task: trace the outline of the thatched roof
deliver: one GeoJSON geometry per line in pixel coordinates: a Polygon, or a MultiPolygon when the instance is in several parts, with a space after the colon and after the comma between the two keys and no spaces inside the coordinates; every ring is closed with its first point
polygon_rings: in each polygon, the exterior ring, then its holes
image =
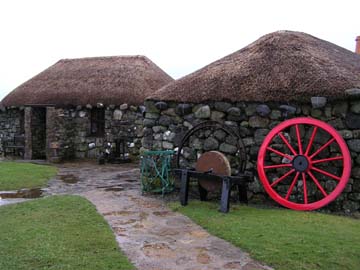
{"type": "Polygon", "coordinates": [[[360,56],[339,46],[304,33],[287,31],[280,31],[265,35],[253,43],[244,48],[213,63],[162,88],[147,98],[158,100],[169,100],[181,102],[202,102],[210,100],[245,101],[309,101],[311,96],[323,96],[331,98],[343,98],[345,89],[354,88],[360,88],[360,56]]]}
{"type": "Polygon", "coordinates": [[[95,105],[98,103],[109,104],[120,104],[125,103],[136,105],[143,103],[144,99],[156,90],[174,80],[145,56],[120,56],[118,57],[102,57],[75,59],[63,59],[18,87],[5,97],[1,104],[5,106],[15,106],[41,104],[43,105],[50,104],[61,106],[68,105],[84,105],[88,104],[95,105]]]}

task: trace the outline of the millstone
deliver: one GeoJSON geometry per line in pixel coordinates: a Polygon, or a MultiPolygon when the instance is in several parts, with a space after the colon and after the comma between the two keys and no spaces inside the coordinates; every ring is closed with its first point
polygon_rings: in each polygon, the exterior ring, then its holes
{"type": "MultiPolygon", "coordinates": [[[[230,164],[228,160],[225,155],[218,151],[209,151],[201,155],[197,161],[196,166],[196,171],[203,172],[208,172],[211,170],[213,174],[219,175],[230,176],[231,174],[231,169],[230,164]]],[[[220,191],[222,186],[222,181],[217,181],[205,179],[199,179],[199,184],[206,190],[210,192],[220,191]]]]}

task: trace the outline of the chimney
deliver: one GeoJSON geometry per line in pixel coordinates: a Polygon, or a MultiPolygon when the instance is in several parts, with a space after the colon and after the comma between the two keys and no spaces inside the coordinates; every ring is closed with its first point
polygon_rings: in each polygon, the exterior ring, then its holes
{"type": "Polygon", "coordinates": [[[355,53],[360,54],[360,36],[357,36],[355,42],[356,40],[356,46],[355,53]]]}

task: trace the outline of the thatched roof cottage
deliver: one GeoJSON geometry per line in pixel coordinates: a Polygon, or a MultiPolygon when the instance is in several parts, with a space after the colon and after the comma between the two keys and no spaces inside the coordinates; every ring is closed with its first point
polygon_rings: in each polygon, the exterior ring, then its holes
{"type": "Polygon", "coordinates": [[[93,152],[88,149],[88,143],[94,143],[99,147],[106,141],[112,142],[119,136],[127,136],[132,138],[135,153],[140,143],[142,126],[142,112],[138,105],[143,104],[144,99],[158,89],[172,81],[172,78],[145,56],[118,56],[114,57],[100,57],[76,59],[63,59],[18,87],[6,96],[1,102],[2,112],[0,122],[0,132],[4,140],[10,141],[14,136],[24,134],[25,140],[25,158],[32,159],[41,158],[56,159],[68,157],[91,157],[97,154],[96,148],[93,152]]]}
{"type": "MultiPolygon", "coordinates": [[[[360,201],[357,195],[360,191],[360,55],[328,42],[304,33],[288,31],[280,31],[265,35],[246,47],[200,69],[163,87],[147,98],[146,107],[149,117],[145,116],[143,147],[147,149],[169,149],[178,147],[184,133],[197,124],[207,120],[214,120],[231,127],[239,133],[244,143],[247,157],[246,170],[254,172],[255,178],[249,185],[249,198],[255,200],[264,200],[265,196],[256,171],[258,153],[266,135],[277,125],[286,119],[303,116],[319,119],[333,126],[345,138],[353,160],[352,178],[340,199],[331,204],[329,208],[353,211],[360,209],[360,201]],[[154,113],[159,117],[154,120],[154,113]]],[[[238,155],[235,141],[220,132],[200,132],[190,137],[188,143],[182,150],[184,164],[193,164],[196,158],[206,151],[216,150],[221,152],[227,156],[232,166],[232,172],[235,176],[238,172],[236,162],[238,155]]],[[[315,138],[319,148],[327,139],[325,135],[318,133],[315,138]]],[[[323,180],[326,187],[330,187],[334,180],[320,175],[316,176],[323,180]]],[[[309,126],[302,126],[302,134],[308,139],[311,133],[309,126]]],[[[309,191],[315,197],[318,191],[315,185],[311,187],[309,183],[309,191]]],[[[336,164],[331,164],[328,169],[336,170],[336,164]]],[[[276,154],[271,161],[277,159],[276,154]]],[[[321,154],[330,154],[326,151],[321,154]]]]}

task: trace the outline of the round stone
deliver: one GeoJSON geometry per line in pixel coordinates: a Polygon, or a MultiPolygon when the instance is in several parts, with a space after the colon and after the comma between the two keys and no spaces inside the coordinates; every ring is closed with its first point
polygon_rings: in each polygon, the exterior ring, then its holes
{"type": "MultiPolygon", "coordinates": [[[[196,167],[196,171],[203,172],[209,172],[213,174],[227,176],[231,175],[231,169],[230,164],[228,160],[225,155],[220,152],[216,151],[209,151],[211,152],[206,152],[200,156],[201,157],[197,160],[196,167]]],[[[221,190],[222,183],[221,181],[217,181],[205,179],[199,179],[199,183],[202,187],[208,191],[214,192],[221,190]]]]}

